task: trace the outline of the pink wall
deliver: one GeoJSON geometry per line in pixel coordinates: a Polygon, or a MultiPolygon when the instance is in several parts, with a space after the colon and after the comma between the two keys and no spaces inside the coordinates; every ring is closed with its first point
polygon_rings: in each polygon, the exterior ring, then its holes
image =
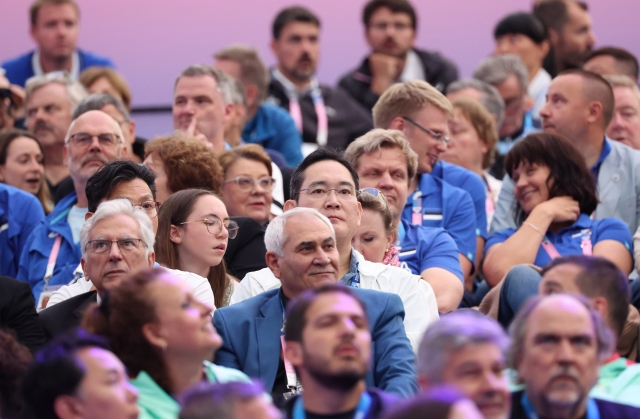
{"type": "MultiPolygon", "coordinates": [[[[210,0],[78,0],[82,11],[80,47],[106,55],[113,59],[132,87],[135,105],[158,105],[170,103],[173,82],[177,74],[188,65],[199,62],[211,63],[211,53],[224,46],[238,41],[258,47],[268,65],[274,62],[269,47],[271,22],[277,11],[293,3],[285,0],[238,0],[232,1],[210,0]]],[[[418,46],[441,51],[457,63],[463,77],[469,76],[476,64],[491,52],[493,45],[491,33],[496,21],[509,12],[529,9],[532,0],[413,0],[419,15],[418,46]]],[[[335,83],[342,74],[357,64],[368,51],[361,32],[360,13],[365,0],[300,0],[296,3],[306,5],[319,15],[323,24],[321,61],[318,74],[322,82],[335,83]]],[[[610,44],[622,46],[640,56],[640,0],[590,0],[598,45],[610,44]]],[[[27,10],[31,0],[0,0],[0,62],[34,47],[28,32],[27,10]]]]}

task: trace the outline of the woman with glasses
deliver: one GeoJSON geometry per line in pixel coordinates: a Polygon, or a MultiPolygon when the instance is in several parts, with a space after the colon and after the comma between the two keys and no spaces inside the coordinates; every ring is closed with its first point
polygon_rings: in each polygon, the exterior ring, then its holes
{"type": "Polygon", "coordinates": [[[373,188],[366,188],[361,191],[358,198],[363,210],[360,223],[352,240],[352,245],[368,261],[394,266],[400,266],[400,262],[398,258],[398,251],[394,244],[397,238],[397,223],[394,219],[386,199],[382,193],[378,193],[378,190],[373,188]]]}
{"type": "Polygon", "coordinates": [[[253,219],[264,228],[273,217],[271,213],[271,205],[273,201],[272,192],[274,184],[271,161],[268,155],[261,146],[254,144],[247,144],[222,153],[218,156],[218,161],[223,169],[224,180],[221,192],[221,197],[231,216],[238,216],[249,217],[253,219]]]}
{"type": "Polygon", "coordinates": [[[199,189],[188,189],[173,194],[162,206],[159,213],[158,229],[155,246],[157,262],[168,268],[194,273],[208,279],[213,291],[216,308],[229,305],[234,286],[234,280],[227,275],[223,259],[229,240],[235,238],[238,232],[238,224],[230,219],[224,204],[213,192],[199,189]]]}
{"type": "Polygon", "coordinates": [[[240,371],[216,365],[210,362],[222,342],[211,321],[212,306],[198,300],[184,282],[165,270],[156,268],[142,271],[122,281],[119,286],[108,292],[99,305],[95,304],[85,314],[82,326],[92,333],[105,336],[109,341],[113,353],[120,358],[132,378],[131,382],[138,390],[138,405],[140,409],[140,418],[155,418],[178,419],[180,407],[176,398],[186,389],[201,382],[222,383],[237,381],[249,382],[249,378],[240,371]]]}
{"type": "Polygon", "coordinates": [[[46,215],[53,211],[53,204],[48,186],[44,176],[44,152],[42,146],[35,136],[25,131],[14,129],[0,132],[0,182],[16,187],[36,196],[40,202],[46,215]]]}

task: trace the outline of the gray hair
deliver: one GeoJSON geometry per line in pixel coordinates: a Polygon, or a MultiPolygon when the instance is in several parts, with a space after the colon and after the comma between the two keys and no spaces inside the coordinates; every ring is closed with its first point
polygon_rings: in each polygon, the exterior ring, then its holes
{"type": "Polygon", "coordinates": [[[40,88],[53,83],[57,83],[64,86],[67,94],[67,98],[71,107],[73,113],[78,105],[88,94],[85,88],[78,82],[73,80],[66,71],[55,71],[46,74],[34,76],[30,78],[26,81],[25,88],[26,98],[25,103],[29,103],[34,91],[40,88]]]}
{"type": "Polygon", "coordinates": [[[501,326],[494,320],[478,312],[467,310],[459,311],[442,316],[440,320],[430,326],[425,333],[418,349],[417,362],[417,373],[427,376],[432,383],[440,383],[443,379],[443,375],[450,355],[470,345],[476,345],[488,343],[497,346],[506,357],[509,346],[509,338],[501,326]]]}
{"type": "Polygon", "coordinates": [[[624,75],[604,75],[603,78],[610,84],[612,88],[621,87],[625,87],[631,89],[631,90],[640,102],[640,89],[636,83],[628,76],[624,75]]]}
{"type": "Polygon", "coordinates": [[[581,295],[576,295],[564,294],[562,295],[537,295],[529,298],[518,312],[513,321],[509,329],[512,345],[509,351],[508,363],[510,367],[517,370],[517,367],[524,354],[525,340],[528,329],[528,320],[535,309],[544,301],[551,298],[568,298],[576,301],[583,305],[588,312],[594,326],[597,344],[597,349],[599,361],[604,362],[610,357],[615,348],[615,336],[613,332],[602,318],[598,311],[592,308],[591,303],[587,298],[581,295]]]}
{"type": "Polygon", "coordinates": [[[504,82],[512,75],[516,76],[520,89],[525,96],[528,91],[529,75],[526,66],[520,57],[514,54],[505,54],[503,55],[493,56],[486,59],[482,62],[474,72],[473,77],[491,85],[495,86],[504,82]]]}
{"type": "Polygon", "coordinates": [[[130,217],[138,223],[140,236],[146,247],[146,257],[154,250],[155,237],[151,220],[147,214],[142,209],[134,207],[128,199],[122,198],[101,202],[93,216],[86,220],[80,232],[80,241],[82,257],[86,259],[86,249],[89,239],[89,234],[95,224],[104,219],[120,215],[125,215],[130,217]]]}
{"type": "Polygon", "coordinates": [[[174,90],[181,78],[186,77],[208,76],[213,77],[216,82],[216,90],[221,94],[224,105],[232,103],[232,96],[229,78],[225,73],[218,69],[204,64],[196,64],[189,67],[182,71],[175,81],[174,90]]]}
{"type": "Polygon", "coordinates": [[[335,232],[329,219],[313,208],[301,207],[296,207],[276,217],[269,223],[265,233],[264,240],[267,251],[274,253],[281,257],[284,257],[283,249],[287,238],[284,233],[284,229],[288,218],[301,213],[308,213],[316,216],[328,226],[335,241],[335,232]]]}
{"type": "Polygon", "coordinates": [[[126,122],[132,121],[130,115],[122,101],[117,98],[105,93],[96,93],[88,96],[80,102],[73,114],[72,119],[76,119],[81,115],[92,110],[102,110],[105,106],[110,105],[114,106],[123,117],[126,122]]]}
{"type": "Polygon", "coordinates": [[[453,93],[470,88],[479,91],[481,95],[481,102],[488,112],[497,117],[496,126],[500,127],[504,119],[505,107],[504,101],[495,87],[478,79],[472,78],[452,82],[447,88],[447,93],[453,93]]]}

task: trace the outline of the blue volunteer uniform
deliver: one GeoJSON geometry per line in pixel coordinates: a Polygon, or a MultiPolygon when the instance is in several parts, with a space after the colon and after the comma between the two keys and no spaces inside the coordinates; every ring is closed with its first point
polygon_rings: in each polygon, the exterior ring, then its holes
{"type": "Polygon", "coordinates": [[[455,243],[449,234],[442,228],[427,227],[419,225],[412,225],[401,220],[398,228],[399,238],[397,247],[402,268],[410,271],[414,274],[419,275],[425,270],[431,268],[442,268],[454,274],[462,281],[464,281],[458,254],[458,249],[455,243]]]}
{"type": "Polygon", "coordinates": [[[71,230],[67,220],[68,214],[72,207],[77,201],[77,196],[75,190],[59,202],[55,207],[53,212],[37,225],[29,237],[22,251],[19,270],[17,279],[28,282],[31,287],[37,302],[45,284],[44,279],[50,255],[57,237],[61,236],[61,240],[58,254],[55,260],[55,266],[53,270],[53,275],[50,279],[48,285],[67,285],[74,277],[74,271],[80,262],[81,256],[80,245],[74,243],[71,230]]]}
{"type": "Polygon", "coordinates": [[[441,161],[439,161],[433,168],[431,175],[467,192],[470,196],[473,202],[476,218],[476,236],[479,236],[486,240],[488,236],[487,231],[488,224],[486,210],[486,188],[484,182],[480,176],[473,172],[460,166],[441,161]]]}
{"type": "Polygon", "coordinates": [[[455,242],[459,252],[466,257],[475,265],[476,240],[476,218],[473,203],[468,193],[461,189],[451,185],[444,181],[428,174],[421,174],[418,180],[418,185],[415,192],[409,196],[401,218],[409,224],[420,224],[430,227],[443,227],[455,242]]]}
{"type": "MultiPolygon", "coordinates": [[[[606,218],[598,220],[591,220],[589,216],[585,214],[581,214],[577,221],[572,225],[556,233],[547,230],[545,237],[556,249],[561,256],[567,256],[577,254],[583,254],[583,240],[589,239],[594,247],[599,241],[606,240],[614,240],[623,244],[633,259],[633,241],[631,233],[626,224],[619,220],[614,218],[606,218]]],[[[516,229],[508,228],[492,235],[487,242],[485,248],[485,254],[491,246],[505,241],[515,233],[516,229]]],[[[534,265],[541,267],[552,261],[551,257],[541,245],[535,258],[534,265]]]]}
{"type": "Polygon", "coordinates": [[[30,234],[39,223],[44,219],[45,215],[42,206],[35,196],[14,187],[0,183],[0,275],[16,278],[18,273],[21,250],[24,248],[30,234]]]}

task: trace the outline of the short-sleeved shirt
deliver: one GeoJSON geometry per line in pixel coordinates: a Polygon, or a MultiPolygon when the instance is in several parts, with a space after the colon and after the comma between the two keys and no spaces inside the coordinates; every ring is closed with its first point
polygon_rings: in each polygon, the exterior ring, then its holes
{"type": "MultiPolygon", "coordinates": [[[[633,259],[633,241],[631,233],[626,224],[619,220],[614,218],[606,218],[598,220],[591,220],[587,214],[581,214],[577,221],[572,225],[559,231],[557,234],[551,231],[547,231],[545,237],[550,243],[554,245],[558,253],[562,256],[566,256],[583,253],[582,248],[582,242],[588,232],[590,232],[590,239],[593,247],[599,242],[605,240],[614,240],[623,244],[633,259]]],[[[492,235],[487,242],[485,248],[486,253],[492,245],[504,242],[517,231],[513,228],[508,228],[492,235]]],[[[534,261],[534,265],[542,267],[552,261],[551,257],[541,245],[534,261]]],[[[538,234],[533,231],[532,234],[538,234]]]]}
{"type": "Polygon", "coordinates": [[[445,162],[439,161],[433,168],[431,175],[441,179],[448,183],[465,191],[469,194],[473,202],[476,218],[476,235],[481,237],[486,240],[488,236],[487,231],[486,197],[487,197],[485,185],[481,177],[469,170],[459,166],[445,162]]]}
{"type": "Polygon", "coordinates": [[[473,201],[467,192],[429,174],[422,174],[418,181],[418,186],[415,192],[409,196],[401,218],[409,224],[412,224],[414,210],[417,218],[421,218],[423,226],[444,228],[456,243],[459,252],[475,264],[476,240],[476,219],[473,201]]]}
{"type": "Polygon", "coordinates": [[[443,228],[429,227],[418,225],[411,225],[402,220],[399,229],[400,243],[397,247],[399,252],[399,258],[402,268],[411,271],[413,274],[420,275],[424,270],[435,267],[444,269],[454,274],[463,282],[463,275],[458,256],[458,250],[456,245],[452,238],[443,228]]]}

